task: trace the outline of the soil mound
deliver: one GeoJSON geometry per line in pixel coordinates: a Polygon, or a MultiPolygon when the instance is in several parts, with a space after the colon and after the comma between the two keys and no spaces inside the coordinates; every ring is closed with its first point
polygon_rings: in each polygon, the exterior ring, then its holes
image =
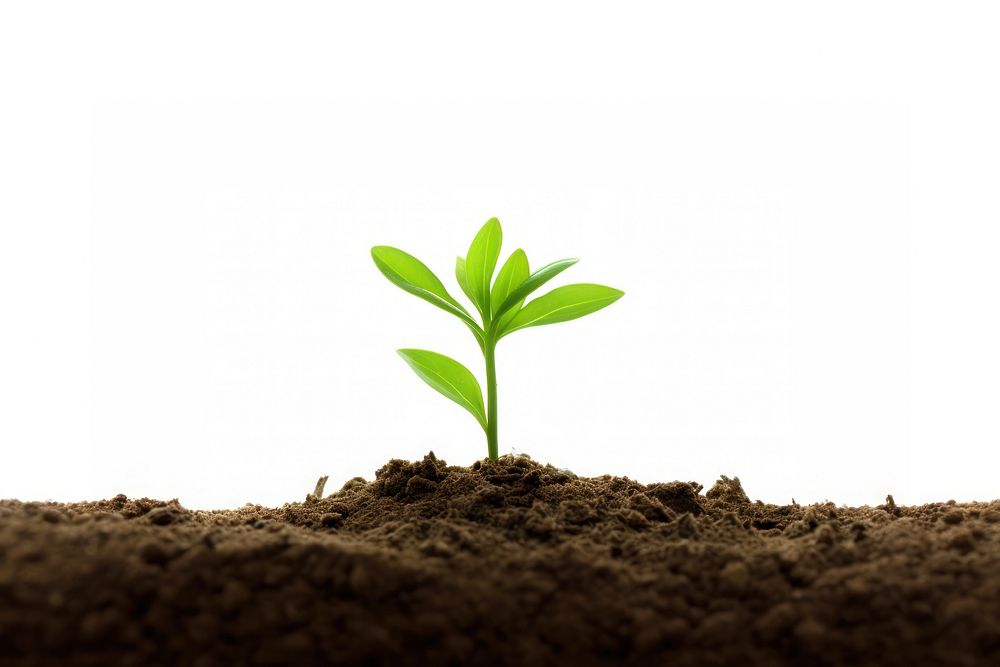
{"type": "Polygon", "coordinates": [[[901,507],[890,500],[878,507],[776,506],[750,501],[738,478],[723,477],[704,495],[699,484],[679,482],[644,485],[622,477],[586,478],[518,456],[479,462],[470,468],[450,466],[430,454],[420,462],[389,461],[370,483],[358,477],[330,496],[270,509],[252,505],[234,511],[190,512],[175,501],[124,498],[74,504],[0,501],[0,665],[129,665],[340,664],[387,665],[1000,665],[1000,502],[901,507]]]}

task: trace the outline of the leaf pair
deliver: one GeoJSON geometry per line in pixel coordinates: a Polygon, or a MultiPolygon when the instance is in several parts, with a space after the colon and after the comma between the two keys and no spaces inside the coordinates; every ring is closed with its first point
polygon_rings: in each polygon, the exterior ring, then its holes
{"type": "Polygon", "coordinates": [[[527,257],[523,250],[518,249],[510,256],[501,269],[489,293],[488,306],[485,299],[481,301],[472,291],[469,285],[465,258],[459,256],[456,260],[456,278],[463,291],[476,306],[483,318],[485,328],[487,320],[492,322],[496,331],[502,331],[514,316],[517,310],[523,302],[523,297],[502,310],[498,306],[506,302],[506,298],[529,277],[529,269],[527,257]],[[491,317],[486,318],[487,306],[491,317]]]}
{"type": "MultiPolygon", "coordinates": [[[[462,289],[484,317],[484,323],[491,321],[498,338],[522,328],[571,320],[592,313],[612,303],[624,294],[620,290],[593,284],[576,284],[558,288],[522,306],[526,297],[579,260],[566,259],[553,262],[530,274],[527,257],[522,249],[517,249],[503,265],[491,290],[489,285],[499,256],[502,233],[498,219],[492,218],[481,229],[474,239],[466,258],[457,258],[456,277],[462,289]]],[[[450,295],[438,277],[418,259],[401,250],[388,246],[374,246],[371,252],[377,268],[392,282],[403,289],[454,315],[470,326],[480,339],[484,331],[457,300],[450,295]]]]}

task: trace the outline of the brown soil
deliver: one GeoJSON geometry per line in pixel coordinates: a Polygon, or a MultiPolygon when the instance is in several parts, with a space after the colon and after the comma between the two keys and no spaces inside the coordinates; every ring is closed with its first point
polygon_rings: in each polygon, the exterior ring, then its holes
{"type": "Polygon", "coordinates": [[[272,508],[249,506],[235,511],[191,512],[175,503],[124,498],[78,504],[0,502],[0,665],[121,665],[357,664],[366,665],[1000,665],[1000,502],[986,503],[846,508],[831,504],[778,506],[749,501],[738,481],[724,478],[703,495],[700,485],[677,482],[647,485],[616,477],[583,478],[518,457],[453,468],[429,455],[421,462],[390,461],[370,483],[358,478],[325,499],[272,508]]]}

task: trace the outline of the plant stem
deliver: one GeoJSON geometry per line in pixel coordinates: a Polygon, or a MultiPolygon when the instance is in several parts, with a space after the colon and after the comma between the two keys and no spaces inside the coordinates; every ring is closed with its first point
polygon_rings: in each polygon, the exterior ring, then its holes
{"type": "Polygon", "coordinates": [[[497,387],[495,365],[495,355],[496,339],[491,331],[486,336],[484,351],[486,365],[487,401],[488,405],[487,426],[486,432],[489,458],[494,460],[498,458],[497,395],[497,387]]]}

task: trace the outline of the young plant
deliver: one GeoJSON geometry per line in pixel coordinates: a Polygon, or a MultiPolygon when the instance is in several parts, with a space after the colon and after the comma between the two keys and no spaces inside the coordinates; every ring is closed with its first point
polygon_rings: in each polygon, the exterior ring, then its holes
{"type": "Polygon", "coordinates": [[[457,257],[456,280],[481,317],[479,322],[449,293],[435,274],[418,259],[399,249],[387,246],[376,246],[370,251],[376,266],[392,283],[450,313],[462,321],[474,335],[485,358],[487,398],[485,409],[481,387],[475,376],[462,364],[446,356],[426,350],[402,349],[397,351],[425,383],[471,412],[486,433],[489,458],[496,459],[498,455],[497,401],[495,351],[497,343],[507,335],[525,328],[572,320],[602,309],[620,298],[625,293],[616,289],[594,284],[572,284],[557,288],[525,304],[525,299],[548,281],[579,260],[566,258],[549,264],[532,273],[523,249],[514,250],[493,281],[493,275],[500,254],[502,231],[498,220],[492,217],[477,233],[465,257],[457,257]]]}

